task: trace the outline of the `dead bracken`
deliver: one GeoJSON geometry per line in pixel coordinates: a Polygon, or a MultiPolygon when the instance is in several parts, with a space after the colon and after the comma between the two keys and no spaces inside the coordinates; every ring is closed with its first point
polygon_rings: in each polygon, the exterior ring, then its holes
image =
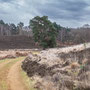
{"type": "Polygon", "coordinates": [[[32,79],[36,80],[36,83],[35,88],[36,86],[38,90],[51,90],[49,89],[54,90],[90,90],[90,57],[89,59],[90,53],[90,49],[86,49],[75,51],[71,51],[67,53],[62,52],[64,53],[59,52],[59,50],[55,49],[51,49],[43,51],[42,51],[38,54],[32,54],[28,55],[28,56],[23,62],[22,67],[24,71],[26,71],[28,76],[34,78],[32,79]],[[50,54],[51,50],[53,54],[50,54]],[[56,54],[55,55],[55,56],[52,55],[56,54]]]}

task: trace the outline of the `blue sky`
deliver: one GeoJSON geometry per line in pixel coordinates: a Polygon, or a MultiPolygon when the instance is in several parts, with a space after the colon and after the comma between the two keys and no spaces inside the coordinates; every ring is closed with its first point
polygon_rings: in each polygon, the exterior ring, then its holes
{"type": "Polygon", "coordinates": [[[45,15],[48,16],[51,21],[54,22],[54,21],[63,26],[68,27],[66,26],[71,27],[79,27],[83,25],[84,24],[88,24],[86,23],[90,24],[90,0],[0,0],[0,19],[3,19],[5,22],[10,23],[14,23],[16,24],[21,21],[25,23],[25,25],[28,25],[30,19],[34,18],[32,17],[39,15],[37,16],[41,16],[45,15]]]}

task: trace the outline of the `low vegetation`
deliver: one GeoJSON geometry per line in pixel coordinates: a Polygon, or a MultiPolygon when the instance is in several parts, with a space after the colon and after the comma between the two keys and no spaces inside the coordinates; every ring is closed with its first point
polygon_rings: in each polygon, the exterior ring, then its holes
{"type": "Polygon", "coordinates": [[[30,78],[28,77],[26,72],[24,72],[21,68],[20,74],[21,72],[21,75],[22,81],[27,88],[27,90],[36,90],[34,87],[35,81],[34,81],[30,78]]]}
{"type": "Polygon", "coordinates": [[[90,27],[78,28],[77,29],[73,28],[66,28],[57,24],[56,22],[51,22],[48,18],[47,16],[37,16],[30,20],[29,26],[25,27],[23,22],[20,22],[17,26],[13,23],[9,24],[6,23],[2,20],[0,20],[0,45],[0,49],[16,49],[14,50],[0,51],[0,71],[1,69],[0,76],[0,90],[13,90],[12,88],[16,89],[17,90],[90,90],[90,43],[86,43],[90,41],[90,27]],[[39,50],[37,51],[30,51],[28,48],[34,48],[35,50],[36,46],[39,50]],[[55,48],[54,47],[66,46],[70,46],[68,45],[75,45],[70,47],[60,48],[55,48]],[[21,62],[18,62],[23,59],[25,59],[22,63],[20,67],[21,62]],[[40,51],[40,47],[42,49],[44,50],[40,51]],[[49,49],[50,47],[55,49],[49,49]],[[22,49],[24,50],[16,50],[18,49],[22,49]],[[28,50],[25,51],[24,49],[28,49],[28,50]],[[79,46],[75,44],[80,44],[79,46]],[[85,44],[81,44],[79,43],[83,43],[85,44]],[[9,80],[8,78],[7,76],[9,76],[9,80]],[[26,58],[24,57],[27,56],[26,58]]]}
{"type": "Polygon", "coordinates": [[[23,70],[27,73],[28,76],[34,78],[32,79],[36,80],[35,87],[39,90],[89,90],[90,88],[90,84],[89,86],[90,80],[90,67],[89,69],[90,63],[90,46],[88,46],[85,48],[84,48],[81,46],[76,46],[76,50],[75,47],[66,48],[60,49],[51,49],[44,51],[39,52],[41,53],[35,54],[30,54],[23,62],[22,66],[23,70]]]}

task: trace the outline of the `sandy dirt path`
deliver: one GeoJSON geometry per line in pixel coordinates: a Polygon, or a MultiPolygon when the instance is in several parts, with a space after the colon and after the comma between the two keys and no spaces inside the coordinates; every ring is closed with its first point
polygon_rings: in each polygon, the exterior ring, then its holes
{"type": "Polygon", "coordinates": [[[24,57],[19,57],[21,58],[12,59],[8,59],[0,61],[0,90],[29,90],[29,88],[25,85],[29,83],[24,82],[24,79],[26,82],[27,78],[26,81],[24,76],[23,78],[23,73],[24,73],[21,68],[22,61],[26,58],[24,57]]]}
{"type": "Polygon", "coordinates": [[[9,86],[9,90],[26,90],[24,84],[22,82],[20,75],[20,69],[22,60],[17,62],[10,68],[10,69],[8,73],[7,80],[9,86]]]}

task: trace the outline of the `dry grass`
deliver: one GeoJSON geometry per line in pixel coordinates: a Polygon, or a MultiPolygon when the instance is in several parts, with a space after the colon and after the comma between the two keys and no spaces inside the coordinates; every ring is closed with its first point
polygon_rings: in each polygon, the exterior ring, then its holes
{"type": "Polygon", "coordinates": [[[23,69],[20,70],[22,81],[25,85],[27,87],[26,90],[36,90],[34,87],[35,82],[29,78],[25,72],[23,71],[21,70],[23,69]]]}

